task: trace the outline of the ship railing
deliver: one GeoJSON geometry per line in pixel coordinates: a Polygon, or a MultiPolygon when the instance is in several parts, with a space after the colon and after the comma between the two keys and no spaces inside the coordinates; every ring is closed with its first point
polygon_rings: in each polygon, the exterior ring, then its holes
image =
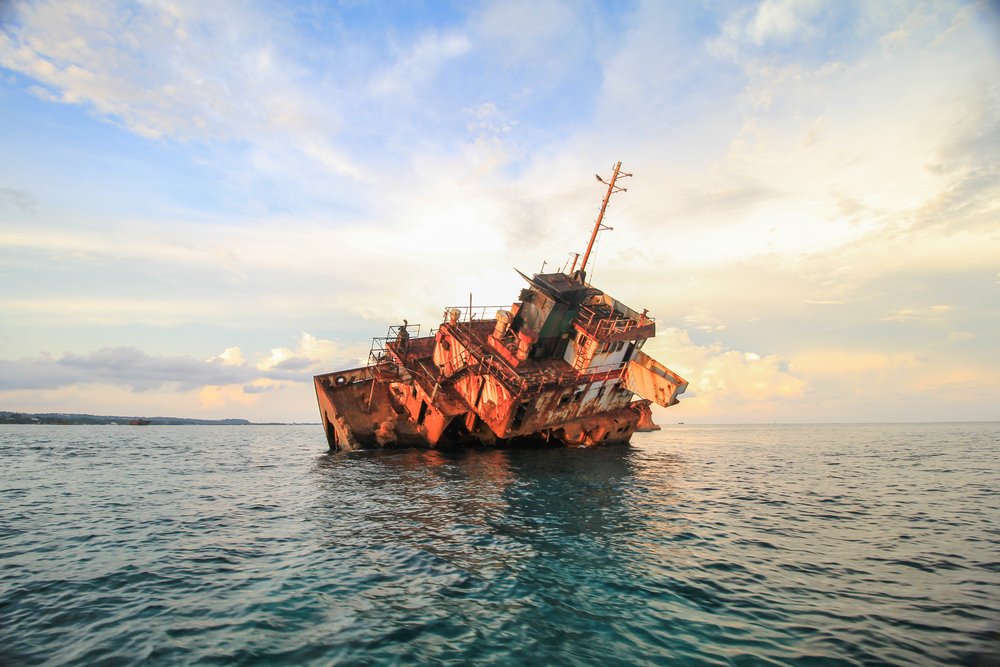
{"type": "Polygon", "coordinates": [[[525,391],[528,386],[527,380],[514,372],[509,368],[504,360],[498,358],[494,355],[490,354],[483,357],[479,369],[480,374],[488,374],[494,376],[509,390],[513,393],[519,393],[525,391]]]}
{"type": "Polygon", "coordinates": [[[402,361],[397,353],[390,351],[388,345],[394,343],[405,349],[406,342],[412,337],[420,338],[421,325],[405,323],[400,325],[389,325],[386,337],[373,337],[367,364],[369,375],[375,379],[384,379],[386,369],[399,375],[399,369],[402,361]]]}
{"type": "Polygon", "coordinates": [[[505,361],[486,350],[484,346],[476,342],[465,327],[459,326],[451,326],[448,331],[462,344],[463,351],[459,356],[460,366],[456,366],[456,370],[475,365],[479,374],[490,374],[498,378],[507,389],[513,392],[523,391],[525,384],[524,379],[509,367],[505,361]],[[479,360],[471,364],[470,360],[479,360]]]}
{"type": "Polygon", "coordinates": [[[511,306],[479,306],[475,305],[471,306],[467,304],[463,306],[452,306],[445,308],[442,321],[448,321],[452,311],[456,310],[460,312],[460,321],[489,320],[495,319],[497,310],[509,310],[511,306]]]}
{"type": "Polygon", "coordinates": [[[477,344],[464,326],[451,326],[448,330],[464,348],[458,359],[459,363],[455,365],[456,371],[468,367],[480,374],[490,374],[497,378],[511,392],[520,392],[539,391],[545,387],[555,384],[582,384],[617,379],[623,374],[625,365],[621,362],[588,367],[583,369],[576,369],[567,364],[565,369],[558,371],[551,369],[516,372],[500,357],[488,351],[484,346],[477,344]]]}
{"type": "Polygon", "coordinates": [[[618,363],[588,367],[585,372],[571,367],[558,371],[551,369],[534,372],[525,378],[526,382],[525,390],[539,391],[547,386],[552,386],[590,384],[619,379],[624,375],[626,364],[618,363]]]}
{"type": "Polygon", "coordinates": [[[623,334],[633,329],[655,322],[652,317],[631,311],[626,315],[616,310],[611,310],[610,316],[588,306],[581,306],[579,313],[574,322],[594,338],[601,338],[618,334],[623,334]]]}

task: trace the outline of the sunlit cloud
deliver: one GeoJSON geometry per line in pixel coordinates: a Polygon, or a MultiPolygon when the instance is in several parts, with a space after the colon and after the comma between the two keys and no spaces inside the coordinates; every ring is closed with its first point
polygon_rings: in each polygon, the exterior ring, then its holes
{"type": "Polygon", "coordinates": [[[257,370],[287,377],[288,374],[301,376],[306,370],[310,374],[323,372],[324,368],[336,365],[350,364],[361,361],[361,347],[346,348],[333,341],[320,339],[303,331],[297,348],[278,347],[271,350],[269,355],[256,363],[257,370]]]}
{"type": "Polygon", "coordinates": [[[805,376],[833,375],[842,376],[858,376],[875,371],[881,371],[917,368],[922,364],[914,355],[905,353],[889,353],[839,349],[821,349],[798,354],[789,364],[790,370],[805,376]]]}
{"type": "Polygon", "coordinates": [[[207,385],[198,390],[197,396],[200,406],[205,409],[215,411],[231,411],[243,408],[253,408],[268,398],[266,394],[280,391],[292,384],[286,381],[277,381],[264,378],[259,378],[247,384],[241,385],[236,384],[224,385],[207,385]]]}
{"type": "Polygon", "coordinates": [[[703,419],[719,414],[725,414],[737,419],[754,421],[769,420],[779,413],[782,401],[802,397],[808,386],[802,375],[788,368],[788,364],[778,355],[763,356],[753,352],[728,349],[719,344],[699,345],[693,342],[686,331],[673,328],[658,331],[657,338],[643,349],[659,358],[670,359],[673,369],[689,381],[689,387],[681,399],[683,407],[670,413],[671,417],[679,416],[703,419]]]}
{"type": "Polygon", "coordinates": [[[239,347],[231,347],[226,349],[216,358],[225,365],[236,366],[241,366],[246,363],[241,350],[239,347]]]}

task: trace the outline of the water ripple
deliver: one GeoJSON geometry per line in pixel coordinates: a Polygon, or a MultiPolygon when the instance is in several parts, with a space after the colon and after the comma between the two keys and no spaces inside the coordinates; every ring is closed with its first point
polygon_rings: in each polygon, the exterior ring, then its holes
{"type": "Polygon", "coordinates": [[[632,446],[590,450],[324,453],[322,431],[314,427],[3,427],[0,445],[0,664],[545,664],[854,665],[881,664],[988,664],[998,656],[1000,569],[998,424],[749,427],[679,426],[635,437],[632,446]]]}

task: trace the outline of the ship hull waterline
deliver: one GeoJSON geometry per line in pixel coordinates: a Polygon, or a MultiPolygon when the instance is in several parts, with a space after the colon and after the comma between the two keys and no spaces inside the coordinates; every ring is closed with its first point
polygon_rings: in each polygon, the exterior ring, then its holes
{"type": "Polygon", "coordinates": [[[635,432],[645,430],[640,426],[649,410],[649,401],[635,401],[627,407],[582,416],[548,424],[544,429],[499,437],[485,426],[474,413],[450,415],[439,421],[444,427],[427,424],[417,424],[409,417],[404,406],[395,401],[389,385],[364,376],[365,367],[315,376],[314,381],[323,428],[331,451],[390,448],[513,447],[577,447],[628,443],[635,432]]]}

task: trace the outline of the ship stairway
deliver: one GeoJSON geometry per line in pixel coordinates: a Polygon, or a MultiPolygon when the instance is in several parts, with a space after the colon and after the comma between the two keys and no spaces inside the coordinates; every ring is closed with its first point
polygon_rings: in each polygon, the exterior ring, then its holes
{"type": "Polygon", "coordinates": [[[397,361],[397,355],[389,351],[388,344],[393,343],[397,344],[405,354],[406,343],[412,337],[420,337],[420,324],[411,325],[405,322],[401,325],[393,325],[389,326],[386,337],[373,337],[367,361],[367,370],[370,377],[376,380],[396,379],[401,376],[401,369],[397,361]]]}
{"type": "Polygon", "coordinates": [[[577,345],[573,366],[578,371],[583,370],[587,364],[587,354],[592,342],[592,338],[586,337],[584,343],[577,345]]]}

